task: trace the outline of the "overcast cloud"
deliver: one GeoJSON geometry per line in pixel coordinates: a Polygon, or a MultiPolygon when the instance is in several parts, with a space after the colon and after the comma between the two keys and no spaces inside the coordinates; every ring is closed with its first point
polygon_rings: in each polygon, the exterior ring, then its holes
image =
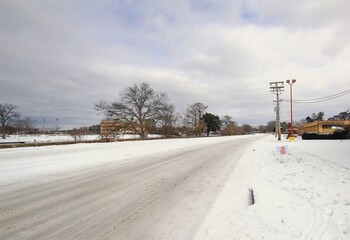
{"type": "MultiPolygon", "coordinates": [[[[32,117],[40,128],[45,118],[47,125],[55,125],[58,117],[60,126],[67,128],[97,124],[104,117],[94,110],[94,104],[100,100],[117,100],[119,92],[132,83],[146,81],[156,90],[166,92],[179,113],[189,105],[199,101],[208,106],[208,111],[221,116],[229,115],[240,124],[264,124],[274,119],[274,97],[269,91],[269,82],[295,78],[294,99],[307,99],[323,97],[350,89],[350,2],[346,0],[297,0],[293,1],[261,0],[176,0],[172,1],[154,0],[143,1],[121,0],[90,1],[86,0],[65,1],[59,0],[33,0],[29,1],[11,0],[1,0],[0,8],[0,101],[15,104],[23,115],[32,117]]],[[[299,120],[315,112],[324,111],[327,118],[350,108],[348,95],[330,101],[314,104],[294,104],[294,120],[299,120]]],[[[286,101],[282,105],[282,121],[289,121],[289,105],[286,101]]],[[[289,89],[286,85],[282,98],[289,99],[289,89]]]]}

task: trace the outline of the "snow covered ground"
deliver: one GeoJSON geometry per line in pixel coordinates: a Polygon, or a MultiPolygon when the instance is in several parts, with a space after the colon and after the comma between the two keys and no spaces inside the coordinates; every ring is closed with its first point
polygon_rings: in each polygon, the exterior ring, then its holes
{"type": "MultiPolygon", "coordinates": [[[[293,142],[284,139],[279,142],[270,134],[251,145],[248,150],[242,157],[226,183],[217,196],[215,201],[198,230],[194,239],[350,239],[350,140],[302,140],[298,138],[293,142]],[[255,205],[249,205],[251,196],[249,189],[253,190],[255,205]],[[286,154],[281,154],[281,147],[286,150],[286,154]]],[[[99,143],[12,149],[0,149],[0,194],[5,194],[20,188],[34,186],[48,177],[59,180],[62,176],[81,174],[91,170],[94,166],[108,166],[114,162],[126,163],[132,158],[151,155],[188,148],[201,146],[228,141],[229,137],[181,139],[110,143],[106,144],[99,143]]],[[[243,139],[256,136],[236,136],[231,138],[243,139]]]]}
{"type": "Polygon", "coordinates": [[[287,140],[277,141],[272,135],[251,146],[250,150],[244,155],[235,171],[218,197],[211,211],[207,216],[196,239],[350,239],[350,140],[302,140],[298,138],[293,143],[287,140]],[[249,188],[253,189],[255,204],[251,206],[247,203],[251,197],[249,188]],[[281,155],[279,150],[283,146],[289,154],[281,155]]]}
{"type": "MultiPolygon", "coordinates": [[[[70,135],[60,134],[47,135],[45,134],[42,134],[38,135],[12,135],[8,136],[4,139],[0,138],[0,143],[3,142],[19,142],[32,143],[36,142],[40,143],[49,142],[62,142],[73,141],[75,140],[74,136],[70,135]]],[[[83,135],[78,138],[81,141],[96,141],[100,140],[100,135],[94,134],[96,135],[83,135]]],[[[123,135],[119,135],[116,137],[120,140],[133,139],[137,139],[140,137],[137,135],[129,134],[125,134],[123,135]]],[[[148,138],[160,138],[163,136],[154,134],[149,134],[148,138]]]]}
{"type": "MultiPolygon", "coordinates": [[[[8,136],[4,139],[0,138],[0,143],[3,142],[19,142],[32,143],[36,142],[40,143],[47,142],[61,142],[74,141],[74,137],[70,135],[59,134],[53,135],[39,134],[41,135],[12,135],[8,136]]],[[[100,135],[84,135],[80,137],[82,141],[93,141],[98,139],[100,135]]]]}

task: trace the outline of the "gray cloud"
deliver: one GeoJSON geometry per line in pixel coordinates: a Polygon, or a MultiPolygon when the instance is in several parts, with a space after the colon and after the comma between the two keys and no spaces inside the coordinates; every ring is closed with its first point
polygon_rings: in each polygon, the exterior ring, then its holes
{"type": "MultiPolygon", "coordinates": [[[[67,127],[95,124],[103,117],[92,108],[99,99],[114,100],[125,87],[135,82],[148,81],[156,90],[166,92],[179,111],[183,111],[190,104],[199,101],[209,106],[209,112],[221,115],[232,115],[235,120],[241,123],[262,124],[274,119],[272,95],[269,91],[269,82],[296,78],[295,98],[306,99],[325,96],[348,89],[350,45],[350,36],[348,32],[349,18],[346,13],[350,10],[347,1],[295,1],[289,5],[278,1],[220,1],[213,5],[211,1],[146,1],[76,1],[69,3],[62,1],[20,1],[13,0],[0,2],[0,86],[0,102],[10,102],[19,106],[22,114],[41,120],[47,118],[54,123],[58,117],[61,124],[67,127]]],[[[348,108],[348,95],[323,104],[295,106],[295,119],[304,118],[313,112],[324,111],[328,117],[348,108]]],[[[289,120],[288,105],[283,103],[283,120],[289,120]]],[[[288,98],[289,91],[286,87],[283,97],[288,98]]]]}

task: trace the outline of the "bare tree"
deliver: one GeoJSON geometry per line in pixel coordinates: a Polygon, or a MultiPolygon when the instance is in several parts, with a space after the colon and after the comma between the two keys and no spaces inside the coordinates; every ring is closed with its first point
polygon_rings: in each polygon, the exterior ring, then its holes
{"type": "Polygon", "coordinates": [[[16,129],[16,131],[20,132],[22,134],[28,134],[32,131],[34,127],[34,123],[32,119],[29,117],[25,117],[24,119],[20,118],[15,119],[14,121],[14,125],[16,129]]]}
{"type": "Polygon", "coordinates": [[[19,117],[19,113],[15,111],[16,107],[15,105],[4,103],[5,104],[0,104],[0,120],[2,131],[2,138],[5,139],[5,130],[6,126],[10,124],[13,120],[19,117]]]}
{"type": "Polygon", "coordinates": [[[221,118],[222,126],[222,132],[221,130],[222,135],[237,135],[242,134],[242,129],[236,121],[232,120],[232,117],[227,115],[226,115],[221,118]]]}
{"type": "Polygon", "coordinates": [[[185,127],[187,130],[188,135],[201,136],[205,129],[206,125],[204,121],[203,120],[203,115],[204,115],[207,108],[204,104],[197,102],[187,108],[183,118],[183,123],[185,127]]]}
{"type": "Polygon", "coordinates": [[[147,136],[148,122],[151,120],[155,120],[159,119],[160,113],[167,106],[168,98],[165,93],[156,92],[153,88],[150,87],[150,84],[144,82],[139,84],[135,84],[129,87],[120,93],[120,97],[119,101],[108,103],[105,101],[101,101],[95,105],[95,109],[99,111],[103,111],[109,118],[125,122],[128,124],[129,128],[135,132],[144,140],[147,136]]]}
{"type": "Polygon", "coordinates": [[[25,133],[24,132],[24,120],[20,118],[18,118],[14,120],[12,124],[12,126],[16,129],[16,133],[21,134],[25,133]]]}
{"type": "Polygon", "coordinates": [[[253,127],[251,125],[247,124],[243,124],[242,127],[243,134],[249,134],[253,131],[253,127]]]}
{"type": "Polygon", "coordinates": [[[83,139],[84,134],[85,136],[86,129],[82,127],[78,128],[75,128],[69,131],[69,133],[72,137],[74,140],[74,142],[82,141],[83,139]]]}
{"type": "Polygon", "coordinates": [[[266,125],[267,129],[266,127],[267,132],[272,133],[272,132],[276,132],[276,128],[275,130],[276,126],[276,121],[269,121],[266,125]]]}
{"type": "Polygon", "coordinates": [[[234,123],[235,123],[232,119],[232,117],[228,115],[224,115],[226,116],[221,117],[220,121],[221,121],[222,126],[221,126],[223,130],[230,126],[234,123]]]}
{"type": "Polygon", "coordinates": [[[162,131],[165,137],[169,137],[174,131],[174,126],[178,118],[178,117],[175,112],[175,108],[174,105],[170,104],[168,105],[166,105],[160,112],[159,119],[159,123],[160,121],[162,131]]]}

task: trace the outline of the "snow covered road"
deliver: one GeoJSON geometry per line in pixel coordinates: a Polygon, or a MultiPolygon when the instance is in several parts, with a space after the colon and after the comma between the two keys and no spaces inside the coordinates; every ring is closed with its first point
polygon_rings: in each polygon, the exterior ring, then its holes
{"type": "Polygon", "coordinates": [[[243,136],[239,137],[168,140],[99,144],[84,144],[72,146],[57,146],[37,148],[0,150],[0,239],[167,239],[189,239],[193,238],[212,206],[218,194],[234,171],[238,161],[248,147],[262,136],[243,136]]]}

